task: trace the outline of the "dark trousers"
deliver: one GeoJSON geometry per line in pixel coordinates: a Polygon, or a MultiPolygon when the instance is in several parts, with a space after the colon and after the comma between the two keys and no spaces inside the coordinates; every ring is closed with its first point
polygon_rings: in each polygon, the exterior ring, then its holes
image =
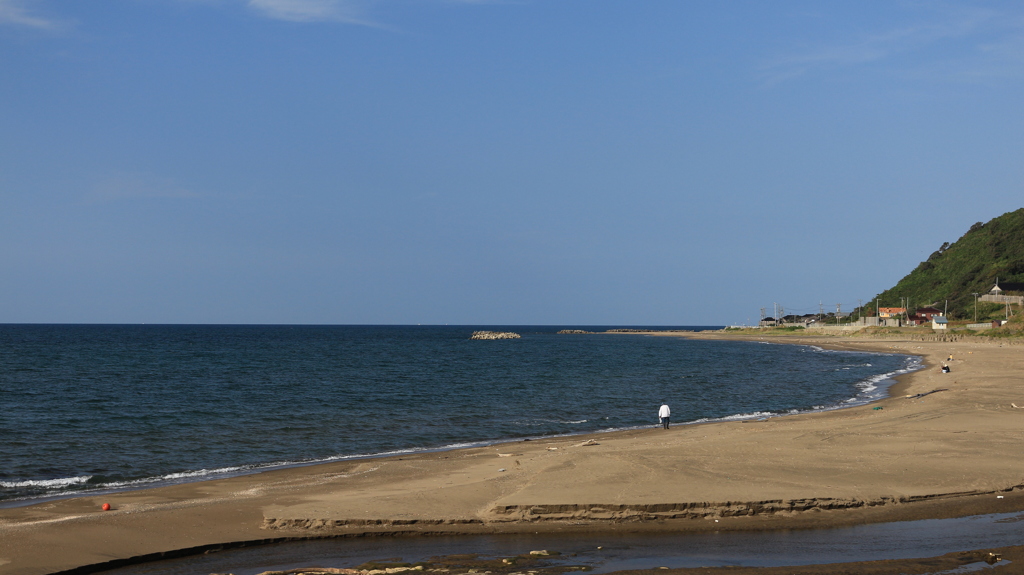
{"type": "Polygon", "coordinates": [[[664,418],[660,418],[664,429],[669,429],[669,417],[662,417],[664,418]]]}

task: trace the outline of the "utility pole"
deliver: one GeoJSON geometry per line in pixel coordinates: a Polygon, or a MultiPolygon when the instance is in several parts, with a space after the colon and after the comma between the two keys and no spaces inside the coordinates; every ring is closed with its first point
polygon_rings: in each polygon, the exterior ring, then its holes
{"type": "Polygon", "coordinates": [[[841,305],[842,304],[836,303],[837,309],[836,316],[837,320],[837,327],[840,323],[841,305]]]}
{"type": "Polygon", "coordinates": [[[972,293],[975,299],[974,306],[974,322],[977,323],[977,305],[979,293],[972,293]]]}
{"type": "Polygon", "coordinates": [[[823,313],[823,304],[820,300],[819,303],[819,309],[818,320],[821,321],[823,313]]]}

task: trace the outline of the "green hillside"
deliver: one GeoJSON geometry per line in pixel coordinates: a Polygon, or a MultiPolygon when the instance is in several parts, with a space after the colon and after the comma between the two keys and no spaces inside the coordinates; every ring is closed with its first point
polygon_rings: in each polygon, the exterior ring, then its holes
{"type": "MultiPolygon", "coordinates": [[[[998,277],[1001,282],[1024,282],[1024,208],[1002,215],[984,224],[980,222],[973,225],[968,232],[953,244],[945,244],[895,285],[877,296],[879,307],[900,307],[901,298],[909,298],[913,308],[932,304],[941,309],[947,300],[950,319],[973,319],[975,311],[973,293],[987,293],[998,277]]],[[[1003,305],[978,303],[978,318],[1003,317],[1003,305]]]]}

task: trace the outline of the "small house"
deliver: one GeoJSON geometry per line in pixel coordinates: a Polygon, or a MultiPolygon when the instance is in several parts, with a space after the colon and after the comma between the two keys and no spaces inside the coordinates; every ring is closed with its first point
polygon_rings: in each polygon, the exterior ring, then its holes
{"type": "Polygon", "coordinates": [[[929,306],[930,307],[926,307],[920,308],[916,311],[916,315],[920,316],[929,321],[938,316],[944,316],[944,312],[937,308],[929,306]]]}
{"type": "Polygon", "coordinates": [[[948,321],[946,317],[939,315],[931,317],[932,329],[939,329],[943,330],[947,329],[948,325],[948,321]]]}
{"type": "Polygon", "coordinates": [[[917,326],[922,325],[928,322],[928,318],[915,314],[908,314],[905,319],[905,320],[908,325],[917,326]]]}
{"type": "Polygon", "coordinates": [[[891,318],[900,316],[906,312],[906,308],[900,307],[879,307],[879,317],[884,318],[891,318]]]}

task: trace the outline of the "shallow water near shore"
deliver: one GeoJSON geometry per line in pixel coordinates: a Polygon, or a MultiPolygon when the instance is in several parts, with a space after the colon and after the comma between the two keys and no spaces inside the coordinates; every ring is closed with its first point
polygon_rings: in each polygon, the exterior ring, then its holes
{"type": "Polygon", "coordinates": [[[293,465],[654,425],[659,404],[671,404],[674,423],[753,418],[842,407],[882,397],[891,376],[916,368],[916,359],[904,355],[825,351],[814,347],[607,334],[565,335],[547,326],[176,326],[0,325],[0,476],[0,505],[22,504],[43,498],[202,480],[293,465]],[[519,332],[523,339],[471,342],[469,335],[478,329],[519,332]]]}
{"type": "Polygon", "coordinates": [[[1007,513],[947,519],[933,519],[826,529],[669,534],[501,535],[441,537],[338,539],[281,543],[131,566],[105,572],[114,575],[169,575],[177,573],[232,573],[236,575],[254,575],[270,570],[284,570],[311,566],[349,568],[374,560],[400,560],[411,563],[442,555],[477,554],[487,557],[510,557],[542,549],[561,553],[546,561],[551,564],[591,566],[589,573],[601,574],[620,570],[730,566],[771,567],[933,557],[952,552],[1017,545],[1024,539],[1024,513],[1007,513]]]}

